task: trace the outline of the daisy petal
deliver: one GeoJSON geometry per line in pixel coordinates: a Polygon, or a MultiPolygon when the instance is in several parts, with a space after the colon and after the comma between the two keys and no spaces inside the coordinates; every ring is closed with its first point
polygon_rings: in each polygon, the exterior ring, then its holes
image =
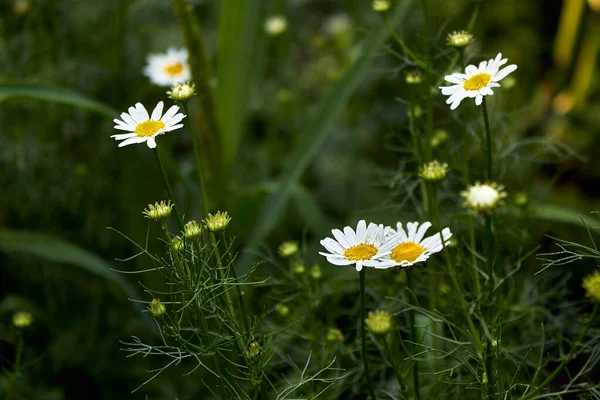
{"type": "Polygon", "coordinates": [[[501,70],[493,77],[493,81],[497,82],[501,80],[511,73],[515,71],[517,69],[517,65],[513,64],[508,66],[507,66],[501,70]]]}
{"type": "Polygon", "coordinates": [[[153,111],[150,119],[156,121],[160,120],[162,113],[164,105],[164,104],[161,100],[157,105],[153,111]]]}

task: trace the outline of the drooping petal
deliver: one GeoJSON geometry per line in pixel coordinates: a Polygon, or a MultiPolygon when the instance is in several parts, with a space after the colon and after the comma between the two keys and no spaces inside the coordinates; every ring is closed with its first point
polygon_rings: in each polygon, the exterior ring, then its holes
{"type": "Polygon", "coordinates": [[[146,142],[149,148],[153,149],[156,148],[157,145],[155,140],[154,137],[149,137],[151,138],[148,138],[147,142],[146,142]]]}
{"type": "Polygon", "coordinates": [[[483,96],[481,94],[477,94],[475,98],[475,102],[477,106],[481,105],[483,101],[483,96]]]}

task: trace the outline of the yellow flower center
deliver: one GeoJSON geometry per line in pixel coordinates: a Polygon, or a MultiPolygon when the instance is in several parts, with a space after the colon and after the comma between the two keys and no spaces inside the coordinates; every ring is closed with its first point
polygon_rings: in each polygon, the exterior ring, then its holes
{"type": "Polygon", "coordinates": [[[137,125],[135,129],[135,134],[140,137],[146,137],[154,135],[157,132],[165,127],[165,125],[162,121],[150,120],[144,122],[137,125]]]}
{"type": "Polygon", "coordinates": [[[488,73],[482,73],[475,75],[465,81],[463,85],[464,89],[469,91],[478,90],[484,87],[488,84],[491,79],[491,75],[488,73]]]}
{"type": "Polygon", "coordinates": [[[178,62],[179,63],[175,63],[169,64],[164,68],[164,72],[169,75],[171,76],[175,76],[180,75],[184,68],[183,64],[178,62]]]}
{"type": "Polygon", "coordinates": [[[360,244],[349,248],[345,250],[344,255],[348,260],[358,261],[361,260],[370,260],[377,253],[378,249],[374,246],[370,244],[360,244]]]}
{"type": "Polygon", "coordinates": [[[396,246],[392,251],[390,258],[396,262],[400,262],[404,261],[413,262],[422,254],[424,253],[426,249],[418,244],[413,242],[403,242],[396,246]]]}

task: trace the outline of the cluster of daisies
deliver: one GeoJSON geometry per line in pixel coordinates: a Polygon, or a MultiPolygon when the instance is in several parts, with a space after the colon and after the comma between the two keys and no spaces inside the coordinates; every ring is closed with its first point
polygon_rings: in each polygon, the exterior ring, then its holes
{"type": "Polygon", "coordinates": [[[357,271],[361,271],[364,266],[379,269],[385,269],[398,266],[407,267],[427,260],[431,254],[439,252],[448,244],[452,235],[449,228],[445,228],[439,233],[425,237],[426,232],[431,226],[430,221],[420,224],[416,222],[408,223],[405,230],[400,222],[396,224],[396,229],[380,224],[371,223],[367,224],[364,220],[359,221],[355,230],[348,226],[341,230],[333,229],[332,234],[335,239],[328,237],[319,242],[330,253],[320,252],[332,264],[340,266],[355,265],[357,271]]]}
{"type": "MultiPolygon", "coordinates": [[[[127,132],[122,134],[115,134],[110,137],[120,142],[118,147],[134,144],[146,143],[149,148],[156,148],[156,138],[162,134],[182,128],[184,126],[180,122],[185,118],[184,114],[179,112],[179,106],[173,105],[163,114],[164,104],[161,100],[150,114],[144,106],[139,102],[120,115],[121,119],[114,119],[115,129],[127,132]]],[[[165,54],[153,54],[148,57],[148,64],[143,71],[155,85],[171,87],[171,90],[167,93],[172,100],[184,100],[194,95],[194,86],[188,82],[191,76],[187,50],[181,49],[169,48],[165,54]]]]}

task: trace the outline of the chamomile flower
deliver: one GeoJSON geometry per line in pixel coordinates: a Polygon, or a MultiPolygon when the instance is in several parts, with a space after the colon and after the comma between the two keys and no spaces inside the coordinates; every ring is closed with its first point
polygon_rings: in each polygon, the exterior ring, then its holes
{"type": "Polygon", "coordinates": [[[429,222],[425,222],[419,226],[418,222],[407,223],[406,232],[399,221],[395,230],[390,227],[385,227],[384,234],[392,246],[392,251],[381,260],[382,266],[388,268],[396,266],[407,267],[417,263],[426,261],[431,254],[439,252],[445,247],[449,245],[449,240],[452,235],[449,228],[444,228],[441,233],[437,233],[426,238],[424,238],[426,231],[433,225],[429,222]]]}
{"type": "Polygon", "coordinates": [[[509,65],[500,70],[500,67],[508,61],[507,59],[502,59],[502,55],[500,52],[495,58],[488,61],[482,61],[478,66],[472,65],[467,66],[464,73],[455,73],[447,76],[443,79],[453,84],[452,86],[440,87],[442,94],[450,96],[445,102],[451,105],[451,110],[456,109],[465,98],[475,98],[476,105],[481,105],[483,101],[483,96],[495,94],[491,88],[500,87],[499,81],[500,81],[518,68],[515,64],[509,65]]]}
{"type": "Polygon", "coordinates": [[[380,268],[380,259],[389,254],[390,254],[393,243],[386,241],[383,234],[383,225],[378,225],[371,223],[367,226],[366,221],[362,220],[357,223],[356,231],[348,226],[343,229],[343,232],[337,229],[333,229],[332,233],[336,240],[328,237],[319,242],[330,252],[328,253],[322,252],[318,253],[325,256],[330,263],[339,266],[343,266],[355,264],[357,271],[361,271],[363,266],[376,268],[380,268]]]}
{"type": "Polygon", "coordinates": [[[138,102],[135,106],[128,109],[128,113],[121,113],[121,120],[114,119],[115,124],[114,129],[130,132],[129,133],[112,135],[111,138],[115,138],[115,140],[122,140],[118,147],[146,142],[148,148],[156,148],[156,142],[154,137],[183,127],[180,123],[186,115],[178,113],[179,107],[175,105],[169,108],[164,115],[162,113],[164,105],[162,101],[157,104],[150,116],[144,106],[138,102]]]}
{"type": "Polygon", "coordinates": [[[166,53],[148,55],[148,63],[144,69],[144,75],[148,76],[153,83],[160,86],[173,86],[179,83],[185,82],[191,80],[191,74],[188,62],[188,53],[186,49],[169,48],[166,53]]]}
{"type": "Polygon", "coordinates": [[[483,214],[491,214],[495,209],[507,195],[506,191],[504,190],[504,186],[498,184],[494,182],[489,182],[482,184],[478,182],[474,185],[467,186],[467,189],[461,192],[461,196],[465,199],[464,205],[478,213],[483,214]]]}

